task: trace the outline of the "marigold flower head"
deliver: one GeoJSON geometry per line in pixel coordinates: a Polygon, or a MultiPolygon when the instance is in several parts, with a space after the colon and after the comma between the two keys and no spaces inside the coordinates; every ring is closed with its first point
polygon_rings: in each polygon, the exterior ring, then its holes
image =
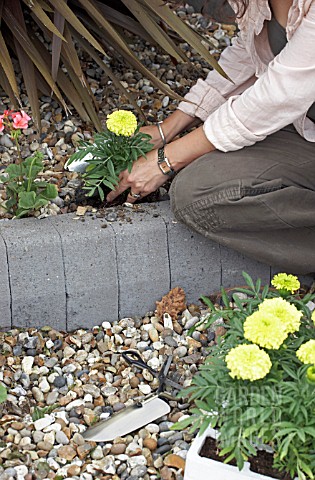
{"type": "Polygon", "coordinates": [[[305,364],[315,364],[315,340],[313,339],[312,339],[301,345],[299,349],[297,350],[296,354],[300,361],[305,364]]]}
{"type": "Polygon", "coordinates": [[[277,316],[275,316],[270,313],[259,311],[257,311],[247,317],[244,323],[244,337],[248,340],[264,348],[277,350],[281,346],[288,335],[286,330],[277,316]]]}
{"type": "Polygon", "coordinates": [[[137,121],[136,117],[132,112],[124,110],[117,110],[107,116],[107,120],[106,123],[108,130],[116,134],[117,135],[124,136],[128,137],[134,134],[134,133],[137,128],[137,121]]]}
{"type": "Polygon", "coordinates": [[[312,321],[313,319],[314,325],[315,323],[315,310],[313,310],[311,317],[312,321]]]}
{"type": "Polygon", "coordinates": [[[254,381],[264,378],[269,372],[272,366],[272,364],[269,355],[263,350],[256,345],[240,345],[230,350],[230,351],[225,358],[228,369],[230,370],[229,375],[233,378],[254,381]]]}
{"type": "Polygon", "coordinates": [[[276,275],[272,278],[271,284],[278,290],[285,290],[288,292],[292,293],[292,294],[300,288],[300,283],[297,277],[293,275],[284,273],[280,273],[276,275]]]}
{"type": "Polygon", "coordinates": [[[283,327],[287,333],[292,333],[300,329],[301,318],[304,314],[296,308],[295,305],[290,304],[289,302],[279,297],[270,299],[266,299],[261,303],[259,307],[259,311],[267,313],[279,318],[283,327]]]}

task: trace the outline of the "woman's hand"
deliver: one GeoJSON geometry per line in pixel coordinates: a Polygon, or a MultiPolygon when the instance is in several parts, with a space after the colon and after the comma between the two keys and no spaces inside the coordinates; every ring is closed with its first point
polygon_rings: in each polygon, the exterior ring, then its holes
{"type": "Polygon", "coordinates": [[[152,140],[150,140],[150,143],[153,144],[154,148],[158,148],[162,147],[163,143],[158,127],[155,123],[154,125],[146,126],[140,128],[140,132],[150,135],[152,138],[152,140]]]}
{"type": "Polygon", "coordinates": [[[141,157],[133,164],[130,174],[127,169],[119,174],[120,181],[115,190],[109,193],[106,198],[107,202],[112,202],[115,198],[121,194],[130,187],[130,192],[127,198],[127,202],[133,203],[138,199],[146,196],[155,190],[166,182],[168,177],[162,173],[157,163],[157,150],[152,150],[147,153],[147,158],[141,157]],[[138,198],[130,194],[136,195],[140,195],[138,198]]]}

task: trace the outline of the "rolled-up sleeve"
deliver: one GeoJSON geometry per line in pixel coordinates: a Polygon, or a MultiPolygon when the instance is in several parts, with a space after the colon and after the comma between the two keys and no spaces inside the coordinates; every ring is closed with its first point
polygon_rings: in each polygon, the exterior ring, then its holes
{"type": "Polygon", "coordinates": [[[204,132],[211,143],[218,149],[226,152],[240,149],[258,142],[296,120],[306,112],[315,100],[315,2],[312,2],[311,7],[294,34],[283,50],[270,63],[265,73],[251,86],[240,95],[231,96],[227,101],[209,115],[204,124],[204,132]]]}
{"type": "Polygon", "coordinates": [[[221,105],[225,103],[227,98],[242,85],[252,79],[251,83],[254,82],[255,67],[249,53],[246,51],[245,42],[241,34],[234,39],[232,45],[226,48],[221,55],[219,63],[225,72],[232,81],[225,78],[215,70],[210,71],[205,80],[201,79],[193,86],[185,96],[185,101],[180,102],[178,108],[187,114],[195,117],[199,117],[201,120],[205,121],[211,112],[215,111],[221,105]]]}

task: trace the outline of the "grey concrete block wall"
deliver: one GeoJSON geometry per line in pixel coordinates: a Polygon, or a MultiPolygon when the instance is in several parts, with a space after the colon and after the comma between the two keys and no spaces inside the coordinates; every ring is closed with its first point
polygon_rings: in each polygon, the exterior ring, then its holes
{"type": "Polygon", "coordinates": [[[11,299],[10,286],[8,266],[6,246],[4,240],[0,234],[0,328],[6,329],[11,326],[11,299]]]}
{"type": "Polygon", "coordinates": [[[117,264],[115,240],[115,234],[111,227],[102,229],[102,223],[98,220],[92,220],[91,217],[86,217],[84,222],[77,220],[73,220],[74,215],[60,215],[47,220],[55,230],[60,238],[63,260],[65,284],[67,329],[70,331],[83,326],[88,329],[105,321],[112,321],[117,319],[118,311],[118,285],[117,264]]]}
{"type": "Polygon", "coordinates": [[[220,252],[220,245],[210,241],[176,221],[170,212],[169,203],[164,201],[158,205],[156,211],[163,219],[166,225],[168,241],[171,289],[177,286],[183,287],[188,302],[195,302],[202,295],[207,295],[220,288],[222,277],[222,271],[220,252]]]}
{"type": "Polygon", "coordinates": [[[131,316],[134,314],[143,315],[147,312],[156,308],[155,301],[161,298],[170,288],[170,279],[167,236],[165,224],[161,218],[152,217],[152,213],[139,214],[131,214],[132,222],[127,222],[120,225],[116,222],[111,224],[116,236],[117,263],[119,283],[119,318],[131,316]]]}
{"type": "MultiPolygon", "coordinates": [[[[75,214],[62,215],[41,220],[28,219],[0,222],[0,327],[5,330],[12,325],[22,327],[50,325],[55,328],[71,331],[80,327],[87,328],[128,316],[143,315],[149,310],[155,309],[156,302],[173,287],[178,286],[184,288],[188,302],[197,302],[200,296],[218,292],[222,284],[225,288],[243,285],[242,270],[247,272],[256,280],[259,276],[264,284],[270,282],[271,274],[278,271],[208,240],[175,221],[168,201],[160,204],[143,204],[134,209],[125,209],[125,218],[111,223],[102,219],[86,216],[83,220],[75,219],[75,214]]],[[[303,281],[310,283],[310,277],[303,277],[303,281]]]]}
{"type": "Polygon", "coordinates": [[[62,249],[59,236],[48,220],[38,221],[32,219],[23,219],[15,221],[6,222],[1,225],[1,234],[6,246],[6,253],[8,260],[8,266],[11,300],[11,313],[12,325],[23,327],[29,327],[35,325],[49,325],[62,329],[66,328],[66,303],[65,284],[62,249]]]}
{"type": "Polygon", "coordinates": [[[251,258],[247,257],[224,246],[220,246],[222,267],[222,278],[221,282],[224,287],[227,288],[239,286],[244,286],[246,282],[241,272],[244,271],[250,275],[255,282],[260,277],[262,281],[262,285],[270,284],[271,274],[270,267],[251,258]]]}

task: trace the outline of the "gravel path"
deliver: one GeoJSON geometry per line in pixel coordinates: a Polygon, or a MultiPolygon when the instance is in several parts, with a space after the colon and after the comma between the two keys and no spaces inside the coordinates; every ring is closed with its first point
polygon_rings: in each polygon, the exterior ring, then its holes
{"type": "MultiPolygon", "coordinates": [[[[135,397],[145,396],[157,389],[157,381],[148,370],[141,371],[128,365],[120,354],[127,349],[136,349],[153,369],[159,370],[167,355],[174,355],[168,378],[184,387],[189,385],[199,363],[203,361],[207,347],[215,341],[217,335],[222,334],[223,327],[217,324],[209,330],[204,330],[200,327],[189,337],[187,331],[201,319],[206,317],[208,311],[192,304],[174,320],[167,314],[157,318],[156,312],[149,312],[142,318],[125,318],[111,324],[107,321],[91,330],[82,329],[71,333],[59,332],[45,326],[39,330],[32,328],[24,331],[16,329],[1,334],[0,380],[8,388],[8,401],[1,406],[0,435],[0,480],[35,480],[72,478],[82,480],[102,479],[145,480],[161,478],[165,480],[182,480],[186,454],[193,437],[186,431],[172,431],[168,428],[181,417],[187,415],[189,404],[182,400],[170,401],[171,413],[137,431],[108,443],[94,443],[83,439],[82,432],[98,420],[121,410],[133,403],[135,397]]],[[[177,394],[168,387],[168,393],[177,394]]]]}

